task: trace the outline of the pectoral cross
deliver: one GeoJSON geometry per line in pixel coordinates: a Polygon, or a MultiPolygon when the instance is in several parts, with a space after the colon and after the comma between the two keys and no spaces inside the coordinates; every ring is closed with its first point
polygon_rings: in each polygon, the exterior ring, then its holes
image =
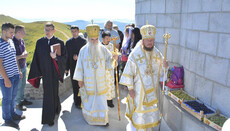
{"type": "Polygon", "coordinates": [[[138,54],[138,59],[136,60],[141,62],[139,63],[143,63],[142,59],[144,59],[144,55],[142,58],[140,54],[138,54]]]}

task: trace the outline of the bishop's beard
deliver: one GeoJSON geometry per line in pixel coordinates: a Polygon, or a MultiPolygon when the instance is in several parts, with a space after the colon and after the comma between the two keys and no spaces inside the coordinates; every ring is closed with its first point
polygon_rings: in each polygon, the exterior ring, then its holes
{"type": "Polygon", "coordinates": [[[100,52],[100,45],[99,40],[97,44],[94,44],[89,41],[88,40],[89,48],[89,53],[91,57],[98,59],[100,52]]]}
{"type": "Polygon", "coordinates": [[[144,50],[148,51],[152,51],[154,46],[153,47],[149,47],[143,46],[144,48],[144,50]]]}

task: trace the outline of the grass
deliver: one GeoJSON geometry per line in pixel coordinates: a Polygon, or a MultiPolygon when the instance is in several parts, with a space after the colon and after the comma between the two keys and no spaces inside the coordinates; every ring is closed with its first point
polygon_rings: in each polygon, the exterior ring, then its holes
{"type": "MultiPolygon", "coordinates": [[[[26,36],[25,34],[24,40],[26,45],[26,49],[28,53],[27,62],[29,68],[32,61],[33,56],[35,48],[36,42],[38,39],[45,36],[44,27],[44,26],[47,21],[43,21],[28,23],[24,23],[18,20],[8,16],[0,15],[0,24],[7,22],[10,22],[14,24],[19,25],[19,24],[25,26],[26,32],[26,36]]],[[[55,22],[51,22],[55,24],[56,31],[54,35],[58,37],[64,41],[65,42],[72,36],[70,30],[70,25],[68,25],[61,23],[55,22]]],[[[80,30],[80,32],[85,32],[84,30],[80,30]]],[[[1,34],[1,29],[0,32],[1,34]]]]}

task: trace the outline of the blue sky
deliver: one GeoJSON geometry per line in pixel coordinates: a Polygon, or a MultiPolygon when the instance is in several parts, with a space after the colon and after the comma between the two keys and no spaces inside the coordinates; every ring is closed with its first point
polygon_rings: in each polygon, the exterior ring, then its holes
{"type": "Polygon", "coordinates": [[[78,20],[88,20],[95,19],[102,20],[106,19],[117,20],[135,20],[135,0],[0,0],[1,6],[0,10],[0,14],[2,14],[10,16],[23,21],[28,22],[40,20],[47,20],[52,21],[50,20],[61,22],[68,22],[78,20]]]}

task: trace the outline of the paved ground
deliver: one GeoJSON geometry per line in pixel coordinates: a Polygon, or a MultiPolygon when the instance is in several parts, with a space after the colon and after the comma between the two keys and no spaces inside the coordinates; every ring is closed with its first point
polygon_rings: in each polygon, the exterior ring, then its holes
{"type": "MultiPolygon", "coordinates": [[[[73,104],[73,96],[71,91],[68,91],[60,98],[62,102],[62,110],[59,116],[56,116],[55,121],[55,125],[51,127],[47,125],[42,125],[41,122],[42,107],[42,102],[41,100],[33,101],[33,105],[29,106],[27,106],[27,111],[26,111],[22,113],[26,116],[26,120],[18,121],[20,128],[21,131],[54,131],[61,130],[61,131],[65,130],[69,131],[84,130],[105,131],[103,130],[116,131],[125,131],[127,123],[128,123],[125,117],[125,105],[121,103],[121,121],[118,120],[118,117],[117,100],[114,100],[115,107],[113,108],[109,108],[109,124],[111,124],[107,127],[101,126],[91,126],[87,124],[84,120],[81,110],[77,109],[73,104]]],[[[127,90],[122,90],[120,91],[122,98],[127,95],[127,90]]],[[[0,130],[5,130],[9,131],[14,129],[3,126],[2,127],[1,125],[0,130]]],[[[1,115],[0,121],[0,125],[4,124],[4,122],[1,115]]],[[[17,113],[21,113],[23,112],[17,111],[17,113]]],[[[0,110],[0,115],[1,113],[1,108],[0,110]]]]}
{"type": "MultiPolygon", "coordinates": [[[[126,130],[126,126],[128,122],[125,117],[125,105],[121,103],[121,121],[118,120],[118,117],[117,100],[114,100],[115,107],[113,108],[109,108],[109,125],[108,127],[100,126],[91,126],[86,123],[83,118],[81,110],[77,109],[73,104],[73,99],[72,90],[68,91],[60,98],[62,103],[62,110],[59,116],[56,116],[54,126],[50,127],[47,125],[42,125],[41,123],[42,105],[42,101],[40,100],[33,101],[33,105],[27,106],[27,111],[23,112],[27,119],[18,122],[21,131],[74,131],[92,131],[90,130],[97,131],[124,131],[126,130]]],[[[4,122],[1,115],[0,120],[0,131],[12,131],[16,130],[16,129],[4,126],[4,122]]],[[[121,87],[120,92],[121,99],[125,97],[127,94],[127,90],[121,87]]],[[[163,121],[161,125],[161,129],[164,131],[168,131],[168,128],[164,121],[163,121]]],[[[0,109],[0,114],[2,114],[2,109],[0,109]]],[[[18,111],[17,112],[18,114],[22,113],[22,112],[18,111]]]]}

